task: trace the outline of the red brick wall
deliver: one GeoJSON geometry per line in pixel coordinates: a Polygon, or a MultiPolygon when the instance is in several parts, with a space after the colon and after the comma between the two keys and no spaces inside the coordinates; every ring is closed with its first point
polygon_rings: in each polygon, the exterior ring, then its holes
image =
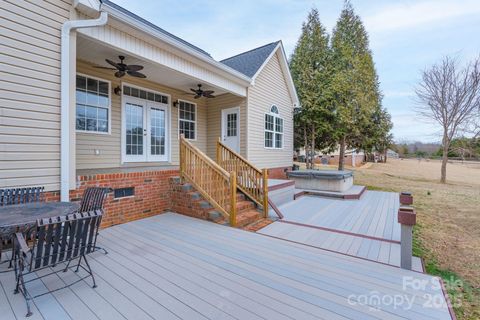
{"type": "MultiPolygon", "coordinates": [[[[101,174],[77,177],[77,190],[70,190],[70,197],[71,201],[80,201],[83,193],[86,188],[95,186],[108,187],[113,189],[131,187],[135,187],[135,195],[130,197],[114,199],[113,192],[109,194],[105,202],[104,211],[104,215],[102,221],[102,227],[106,227],[151,216],[170,210],[171,206],[170,188],[169,179],[174,176],[179,176],[178,170],[163,170],[157,171],[123,173],[101,174]]],[[[46,201],[59,201],[60,195],[58,191],[46,193],[46,201]]]]}
{"type": "Polygon", "coordinates": [[[179,179],[170,179],[171,199],[171,211],[189,216],[207,220],[209,216],[208,212],[214,209],[211,207],[202,207],[201,202],[205,200],[200,194],[193,189],[189,191],[182,190],[183,186],[179,179]]]}

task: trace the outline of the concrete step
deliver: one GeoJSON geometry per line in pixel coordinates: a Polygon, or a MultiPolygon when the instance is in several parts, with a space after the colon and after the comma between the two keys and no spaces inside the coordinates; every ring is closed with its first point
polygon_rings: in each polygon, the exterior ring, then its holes
{"type": "Polygon", "coordinates": [[[189,192],[194,190],[193,186],[192,185],[188,183],[184,183],[182,186],[182,191],[189,192]]]}
{"type": "Polygon", "coordinates": [[[212,210],[208,212],[209,216],[209,220],[216,223],[224,225],[228,225],[228,221],[225,218],[221,213],[214,209],[212,209],[212,210]]]}

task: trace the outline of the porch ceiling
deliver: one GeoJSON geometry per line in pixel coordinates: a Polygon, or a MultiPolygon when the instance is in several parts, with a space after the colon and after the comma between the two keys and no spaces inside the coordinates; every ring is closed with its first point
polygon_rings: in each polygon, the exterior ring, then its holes
{"type": "MultiPolygon", "coordinates": [[[[191,93],[190,88],[196,88],[199,83],[203,85],[202,89],[215,91],[214,95],[220,95],[229,92],[221,88],[214,86],[203,81],[168,68],[159,64],[143,59],[138,58],[125,52],[90,39],[88,37],[78,34],[77,39],[77,58],[88,62],[95,66],[100,66],[111,67],[105,60],[107,58],[114,61],[119,61],[118,56],[122,55],[126,57],[125,64],[139,64],[145,66],[141,72],[147,76],[147,80],[189,93],[191,93]]],[[[127,83],[132,78],[127,75],[121,79],[127,83]]]]}

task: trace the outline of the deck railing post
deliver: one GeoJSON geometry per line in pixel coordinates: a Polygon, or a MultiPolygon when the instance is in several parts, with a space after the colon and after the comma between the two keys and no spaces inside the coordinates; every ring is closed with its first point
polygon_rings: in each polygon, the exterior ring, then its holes
{"type": "Polygon", "coordinates": [[[230,198],[231,196],[230,203],[230,225],[233,227],[237,226],[236,225],[236,195],[237,191],[236,176],[235,172],[232,171],[230,174],[230,198]]]}
{"type": "Polygon", "coordinates": [[[184,173],[185,163],[184,165],[185,157],[185,156],[182,143],[183,138],[183,134],[180,134],[179,139],[179,154],[180,160],[179,158],[180,170],[180,176],[182,177],[184,173]]]}
{"type": "Polygon", "coordinates": [[[263,168],[265,169],[262,170],[263,186],[263,204],[264,218],[268,218],[269,207],[268,202],[268,169],[263,168]]]}
{"type": "Polygon", "coordinates": [[[398,211],[398,221],[401,225],[401,257],[400,262],[401,268],[411,270],[412,268],[412,260],[413,238],[413,227],[416,223],[416,213],[413,207],[400,207],[398,211]]]}
{"type": "Polygon", "coordinates": [[[219,136],[216,144],[216,160],[217,164],[219,164],[220,166],[221,160],[221,139],[219,136]]]}

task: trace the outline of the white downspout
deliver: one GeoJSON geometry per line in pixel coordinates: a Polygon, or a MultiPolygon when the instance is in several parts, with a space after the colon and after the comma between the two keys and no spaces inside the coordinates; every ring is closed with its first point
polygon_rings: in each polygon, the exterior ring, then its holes
{"type": "Polygon", "coordinates": [[[60,174],[61,182],[60,199],[67,202],[69,201],[70,179],[70,122],[70,72],[70,31],[82,28],[87,28],[91,27],[102,26],[106,24],[108,20],[108,14],[102,11],[99,18],[86,20],[73,20],[67,21],[63,24],[61,32],[61,160],[61,170],[60,174]]]}

